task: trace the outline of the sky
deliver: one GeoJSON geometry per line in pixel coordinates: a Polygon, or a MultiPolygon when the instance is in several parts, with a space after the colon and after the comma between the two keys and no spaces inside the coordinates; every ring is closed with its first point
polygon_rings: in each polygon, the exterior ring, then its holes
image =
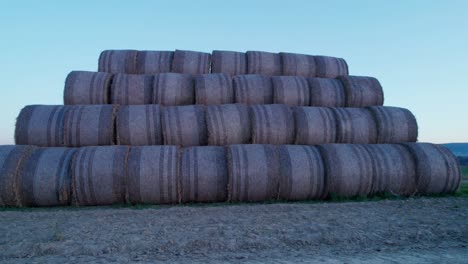
{"type": "Polygon", "coordinates": [[[209,52],[215,49],[240,51],[255,50],[274,52],[289,52],[342,57],[347,59],[351,75],[373,76],[380,80],[385,92],[385,105],[405,107],[413,112],[419,123],[419,141],[439,143],[456,142],[468,142],[468,122],[466,112],[467,107],[468,85],[465,80],[468,76],[468,1],[405,0],[385,1],[345,1],[294,1],[252,1],[203,1],[18,1],[0,1],[0,144],[13,144],[16,117],[24,105],[37,104],[63,104],[63,89],[66,76],[72,70],[96,71],[99,53],[105,49],[168,50],[182,49],[209,52]]]}

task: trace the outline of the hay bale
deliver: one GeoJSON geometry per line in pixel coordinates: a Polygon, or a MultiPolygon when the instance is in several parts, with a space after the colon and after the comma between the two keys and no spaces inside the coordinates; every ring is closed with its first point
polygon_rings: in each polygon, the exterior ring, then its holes
{"type": "Polygon", "coordinates": [[[112,145],[114,142],[114,115],[117,109],[117,108],[111,105],[87,105],[83,106],[69,106],[65,114],[64,127],[64,145],[70,147],[92,146],[105,145],[112,145]]]}
{"type": "Polygon", "coordinates": [[[307,80],[303,77],[293,76],[275,76],[271,78],[272,82],[273,90],[273,102],[276,104],[285,104],[291,106],[306,106],[310,105],[310,92],[307,80]]]}
{"type": "Polygon", "coordinates": [[[247,74],[260,74],[270,76],[281,75],[282,71],[281,64],[281,57],[278,53],[274,53],[259,51],[246,51],[247,61],[247,74]]]}
{"type": "Polygon", "coordinates": [[[223,202],[227,200],[227,194],[228,172],[224,147],[204,146],[206,147],[192,147],[183,149],[181,159],[181,186],[182,202],[223,202]]]}
{"type": "Polygon", "coordinates": [[[251,113],[252,131],[252,142],[255,144],[291,144],[294,142],[295,134],[295,126],[294,117],[290,108],[285,105],[275,104],[273,105],[254,105],[250,107],[252,114],[251,113]]]}
{"type": "Polygon", "coordinates": [[[63,146],[64,142],[63,141],[64,118],[67,107],[58,105],[30,105],[22,109],[16,121],[15,138],[16,145],[32,145],[48,147],[59,146],[63,146]]]}
{"type": "Polygon", "coordinates": [[[113,81],[111,90],[112,96],[111,100],[112,104],[126,105],[134,105],[151,104],[152,100],[153,80],[154,79],[152,75],[130,74],[116,74],[113,81]]]}
{"type": "Polygon", "coordinates": [[[339,76],[345,76],[349,75],[348,69],[348,65],[344,59],[340,58],[325,56],[314,56],[316,67],[316,77],[327,78],[335,78],[339,76]]]}
{"type": "Polygon", "coordinates": [[[276,146],[268,145],[262,145],[251,144],[247,145],[232,145],[227,148],[228,173],[229,177],[228,186],[228,193],[229,201],[249,202],[273,200],[278,198],[280,170],[278,150],[276,146]]]}
{"type": "Polygon", "coordinates": [[[179,168],[178,153],[177,147],[173,146],[143,146],[141,147],[132,147],[129,154],[128,161],[128,176],[127,180],[128,192],[128,199],[130,204],[161,204],[176,203],[179,201],[178,186],[179,182],[178,175],[179,168]]]}
{"type": "Polygon", "coordinates": [[[214,50],[212,53],[212,58],[211,73],[224,73],[232,76],[237,75],[247,74],[247,59],[246,54],[242,52],[226,51],[214,50]]]}
{"type": "Polygon", "coordinates": [[[416,190],[416,186],[415,181],[416,177],[415,172],[415,166],[413,158],[409,151],[404,146],[393,144],[370,144],[364,146],[371,156],[374,172],[372,194],[391,194],[401,196],[406,196],[414,194],[416,190]]]}
{"type": "Polygon", "coordinates": [[[192,76],[187,74],[169,73],[163,73],[155,76],[154,80],[153,93],[153,104],[160,104],[165,106],[188,105],[194,104],[195,100],[194,83],[192,76]]]}
{"type": "Polygon", "coordinates": [[[363,145],[341,144],[330,144],[328,145],[322,145],[318,146],[324,162],[326,174],[326,182],[328,186],[328,193],[333,196],[349,198],[359,196],[366,196],[372,193],[373,179],[374,172],[373,169],[372,158],[363,145]]]}
{"type": "Polygon", "coordinates": [[[346,96],[344,87],[341,81],[336,79],[326,78],[308,78],[308,82],[311,96],[310,103],[311,106],[334,107],[344,107],[346,104],[346,96]]]}
{"type": "Polygon", "coordinates": [[[4,145],[0,147],[0,207],[9,206],[21,206],[21,178],[19,174],[22,169],[24,162],[30,155],[35,148],[30,146],[20,146],[4,145]]]}
{"type": "Polygon", "coordinates": [[[214,105],[206,107],[206,117],[208,136],[208,145],[219,145],[221,146],[233,144],[245,144],[250,142],[251,136],[251,127],[249,109],[247,105],[239,104],[228,104],[224,105],[214,105]]]}
{"type": "Polygon", "coordinates": [[[280,167],[279,196],[280,199],[291,200],[303,200],[320,199],[325,197],[326,193],[325,171],[323,161],[319,151],[317,148],[310,146],[284,145],[279,147],[280,167]]]}
{"type": "Polygon", "coordinates": [[[332,143],[336,143],[337,131],[337,121],[333,112],[332,109],[323,107],[294,107],[293,110],[296,127],[295,128],[296,131],[295,144],[302,145],[312,145],[332,143]]]}
{"type": "Polygon", "coordinates": [[[271,79],[270,77],[259,75],[240,75],[233,78],[233,86],[235,98],[235,103],[250,104],[273,104],[273,89],[271,79]]]}
{"type": "Polygon", "coordinates": [[[193,74],[206,74],[210,73],[211,57],[211,53],[206,53],[194,51],[184,50],[175,50],[174,57],[172,67],[172,72],[178,73],[193,74]]]}
{"type": "Polygon", "coordinates": [[[366,144],[373,144],[377,143],[377,126],[374,118],[369,110],[364,108],[332,108],[335,118],[337,122],[337,143],[366,144]]]}
{"type": "Polygon", "coordinates": [[[64,97],[64,105],[75,105],[98,104],[106,104],[110,103],[109,93],[111,86],[113,75],[109,73],[101,72],[73,71],[68,74],[65,82],[64,97]]]}
{"type": "Polygon", "coordinates": [[[203,75],[198,75],[195,79],[194,85],[195,89],[196,104],[211,105],[228,104],[234,102],[234,97],[232,85],[232,80],[230,76],[226,74],[207,74],[203,75]]]}
{"type": "Polygon", "coordinates": [[[170,51],[138,51],[136,58],[136,74],[154,74],[171,72],[171,68],[174,55],[174,52],[170,51]]]}
{"type": "Polygon", "coordinates": [[[418,127],[416,119],[412,113],[408,110],[403,108],[395,107],[388,107],[376,106],[374,107],[370,107],[368,108],[373,115],[376,121],[378,134],[377,141],[379,143],[393,143],[412,142],[416,142],[418,137],[418,127]]]}
{"type": "Polygon", "coordinates": [[[126,190],[126,180],[127,160],[129,151],[129,147],[125,146],[106,146],[102,147],[85,147],[78,149],[72,163],[72,200],[73,204],[80,206],[102,205],[121,204],[125,202],[126,190]]]}
{"type": "Polygon", "coordinates": [[[282,75],[291,76],[314,77],[316,76],[316,66],[314,56],[310,55],[291,53],[280,53],[282,65],[282,75]]]}
{"type": "Polygon", "coordinates": [[[205,114],[205,107],[198,105],[192,105],[190,106],[177,106],[164,108],[162,112],[162,130],[165,145],[179,145],[183,147],[207,145],[207,132],[205,114]]]}
{"type": "Polygon", "coordinates": [[[137,50],[106,50],[101,52],[99,59],[98,72],[121,73],[125,73],[132,74],[136,73],[136,66],[137,50]]]}
{"type": "Polygon", "coordinates": [[[123,106],[119,107],[116,119],[116,139],[118,145],[130,145],[134,146],[141,145],[162,145],[161,116],[161,109],[159,105],[134,105],[132,106],[123,106]]]}
{"type": "Polygon", "coordinates": [[[416,166],[416,180],[417,192],[420,194],[441,194],[454,193],[459,187],[461,179],[461,173],[459,164],[457,158],[446,148],[441,145],[426,143],[405,143],[404,146],[412,153],[416,166]]]}
{"type": "Polygon", "coordinates": [[[30,157],[25,160],[23,168],[20,174],[22,184],[21,188],[22,196],[22,206],[62,206],[69,205],[71,200],[71,162],[77,149],[69,148],[39,148],[34,150],[30,157]]]}
{"type": "Polygon", "coordinates": [[[384,96],[382,87],[377,79],[372,77],[356,76],[342,76],[337,78],[342,82],[345,89],[346,97],[346,106],[351,107],[381,106],[384,102],[384,96]]]}

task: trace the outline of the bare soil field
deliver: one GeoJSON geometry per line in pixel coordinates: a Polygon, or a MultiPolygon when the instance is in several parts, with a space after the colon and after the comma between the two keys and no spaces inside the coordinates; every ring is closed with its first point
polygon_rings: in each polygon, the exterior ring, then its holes
{"type": "Polygon", "coordinates": [[[8,209],[0,212],[0,262],[5,263],[127,263],[131,262],[152,263],[393,263],[468,263],[468,197],[445,197],[440,198],[418,198],[361,202],[281,203],[269,204],[219,204],[172,206],[60,208],[49,209],[8,209]]]}

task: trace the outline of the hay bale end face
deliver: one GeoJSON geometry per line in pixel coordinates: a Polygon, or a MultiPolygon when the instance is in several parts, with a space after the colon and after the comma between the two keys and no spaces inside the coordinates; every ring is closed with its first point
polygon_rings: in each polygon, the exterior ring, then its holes
{"type": "Polygon", "coordinates": [[[418,127],[416,119],[412,113],[408,110],[403,108],[395,107],[388,107],[376,106],[367,108],[371,111],[375,119],[378,131],[378,135],[377,140],[378,143],[393,143],[412,142],[416,142],[418,137],[418,127]]]}
{"type": "Polygon", "coordinates": [[[136,68],[137,50],[105,50],[100,54],[99,61],[98,72],[120,73],[124,73],[133,74],[137,73],[136,68]]]}
{"type": "Polygon", "coordinates": [[[112,104],[127,105],[136,105],[149,104],[152,102],[153,76],[149,75],[133,74],[116,74],[113,81],[111,90],[112,98],[112,104]]]}
{"type": "Polygon", "coordinates": [[[243,104],[227,104],[225,105],[214,105],[206,107],[206,117],[208,137],[208,145],[219,145],[221,146],[235,144],[245,144],[250,143],[251,137],[251,126],[248,106],[243,104]]]}
{"type": "Polygon", "coordinates": [[[128,192],[128,199],[131,204],[173,204],[179,202],[178,186],[179,184],[178,173],[179,169],[178,150],[176,146],[143,146],[141,147],[132,147],[129,154],[128,161],[128,176],[127,180],[128,192]]]}
{"type": "Polygon", "coordinates": [[[272,85],[271,78],[266,76],[260,75],[241,75],[233,77],[233,86],[235,98],[235,103],[250,104],[273,104],[273,89],[272,85]]]}
{"type": "Polygon", "coordinates": [[[302,145],[314,145],[332,143],[336,143],[337,135],[337,121],[332,109],[323,107],[294,107],[293,109],[296,131],[295,144],[302,145]]]}
{"type": "Polygon", "coordinates": [[[207,133],[205,113],[205,107],[198,105],[192,105],[190,106],[181,106],[167,107],[163,109],[162,122],[162,128],[164,143],[166,145],[179,145],[183,147],[207,145],[207,133]]]}
{"type": "Polygon", "coordinates": [[[116,128],[117,144],[120,145],[142,146],[147,145],[162,145],[161,116],[161,107],[158,105],[134,105],[132,106],[123,106],[119,107],[116,119],[116,128]]]}
{"type": "Polygon", "coordinates": [[[252,143],[257,144],[291,144],[294,142],[295,134],[295,126],[294,117],[291,110],[288,106],[279,104],[275,104],[271,105],[250,105],[252,130],[252,143]]]}
{"type": "Polygon", "coordinates": [[[382,87],[377,79],[372,77],[358,76],[341,76],[337,78],[342,82],[345,89],[346,95],[346,106],[351,107],[381,106],[384,102],[384,96],[382,87]]]}
{"type": "Polygon", "coordinates": [[[280,53],[282,65],[282,75],[289,76],[313,77],[317,76],[316,75],[316,66],[314,57],[310,55],[290,53],[280,53]]]}
{"type": "Polygon", "coordinates": [[[279,147],[280,167],[279,196],[280,199],[291,200],[303,200],[320,199],[325,197],[326,193],[325,171],[322,158],[318,149],[311,146],[283,145],[279,147]]]}
{"type": "Polygon", "coordinates": [[[107,146],[103,147],[85,147],[78,149],[72,164],[72,185],[73,203],[80,206],[103,205],[121,204],[125,202],[126,190],[126,181],[127,157],[129,152],[129,148],[125,146],[107,146]]]}
{"type": "Polygon", "coordinates": [[[229,177],[228,187],[229,201],[234,202],[250,202],[274,200],[278,198],[279,179],[280,175],[278,147],[270,145],[263,145],[252,144],[248,145],[232,145],[227,148],[227,157],[229,177]]]}
{"type": "Polygon", "coordinates": [[[349,75],[348,69],[348,65],[344,59],[340,58],[325,56],[314,56],[316,67],[316,77],[325,78],[335,78],[339,76],[345,76],[349,75]]]}
{"type": "Polygon", "coordinates": [[[174,56],[174,52],[170,51],[138,51],[136,59],[136,74],[151,74],[166,73],[171,72],[171,68],[174,56]]]}
{"type": "Polygon", "coordinates": [[[69,205],[71,200],[71,162],[76,150],[72,148],[38,148],[34,150],[29,158],[25,160],[23,168],[20,174],[22,184],[21,189],[23,206],[62,206],[69,205]]]}
{"type": "Polygon", "coordinates": [[[293,76],[274,76],[270,79],[272,80],[273,94],[274,98],[273,102],[276,104],[285,104],[291,106],[310,106],[310,92],[307,80],[303,77],[293,76]]]}
{"type": "Polygon", "coordinates": [[[35,147],[27,146],[19,146],[5,145],[0,147],[0,206],[21,206],[21,180],[20,173],[24,165],[24,161],[28,159],[35,147]]]}
{"type": "Polygon", "coordinates": [[[113,74],[102,72],[73,71],[67,75],[65,83],[64,96],[64,105],[75,105],[98,104],[106,104],[110,103],[109,93],[113,77],[113,74]]]}
{"type": "Polygon", "coordinates": [[[282,71],[281,64],[281,57],[278,53],[274,53],[259,51],[246,51],[247,61],[247,74],[260,74],[270,76],[274,76],[281,75],[282,71]]]}
{"type": "Polygon", "coordinates": [[[310,99],[310,106],[333,107],[344,107],[346,104],[346,97],[345,90],[343,85],[340,81],[336,79],[326,78],[308,78],[308,83],[309,85],[311,98],[310,99]]]}
{"type": "Polygon", "coordinates": [[[83,106],[68,106],[65,114],[64,129],[64,145],[70,147],[92,146],[111,145],[114,143],[114,116],[117,108],[111,105],[87,105],[83,106]]]}
{"type": "Polygon", "coordinates": [[[174,58],[172,66],[172,72],[178,73],[191,74],[195,75],[196,74],[206,74],[210,73],[211,57],[211,53],[206,53],[193,51],[183,50],[176,50],[174,54],[174,58]]]}
{"type": "Polygon", "coordinates": [[[22,109],[17,119],[15,133],[15,142],[19,145],[31,145],[47,147],[56,147],[63,146],[64,142],[63,134],[65,113],[67,108],[66,106],[54,105],[30,105],[22,109]]]}
{"type": "Polygon", "coordinates": [[[191,147],[183,149],[181,159],[181,186],[182,202],[223,202],[227,200],[227,194],[228,172],[225,151],[224,147],[207,146],[203,147],[191,147]]]}
{"type": "Polygon", "coordinates": [[[335,116],[335,120],[337,121],[337,143],[364,144],[373,144],[377,143],[377,128],[376,123],[374,118],[368,109],[362,108],[331,108],[335,116]]]}
{"type": "Polygon", "coordinates": [[[236,75],[240,75],[247,74],[247,58],[245,53],[241,52],[229,51],[224,51],[216,50],[212,52],[212,58],[211,73],[222,73],[227,74],[232,76],[236,75]]]}
{"type": "Polygon", "coordinates": [[[232,80],[230,76],[226,74],[207,74],[203,75],[198,75],[195,79],[194,85],[195,89],[196,104],[211,105],[228,104],[234,102],[234,97],[232,85],[232,80]]]}
{"type": "Polygon", "coordinates": [[[169,73],[163,73],[155,76],[154,80],[153,93],[153,104],[159,104],[165,106],[190,105],[194,104],[195,100],[194,83],[193,77],[187,74],[169,73]]]}

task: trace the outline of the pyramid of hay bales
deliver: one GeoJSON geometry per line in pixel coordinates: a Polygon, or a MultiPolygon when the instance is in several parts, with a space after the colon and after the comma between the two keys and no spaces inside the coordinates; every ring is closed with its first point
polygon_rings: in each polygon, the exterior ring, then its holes
{"type": "Polygon", "coordinates": [[[456,191],[460,183],[460,172],[456,158],[443,146],[426,143],[416,143],[418,134],[417,120],[408,109],[384,106],[383,90],[378,80],[371,77],[349,75],[346,61],[340,58],[289,53],[215,51],[208,53],[180,50],[170,51],[105,50],[100,54],[98,72],[72,71],[65,80],[64,105],[28,105],[19,113],[15,132],[16,146],[0,146],[0,206],[104,205],[129,203],[170,204],[185,202],[206,202],[326,199],[333,196],[350,197],[386,194],[403,196],[448,193],[456,191]]]}

